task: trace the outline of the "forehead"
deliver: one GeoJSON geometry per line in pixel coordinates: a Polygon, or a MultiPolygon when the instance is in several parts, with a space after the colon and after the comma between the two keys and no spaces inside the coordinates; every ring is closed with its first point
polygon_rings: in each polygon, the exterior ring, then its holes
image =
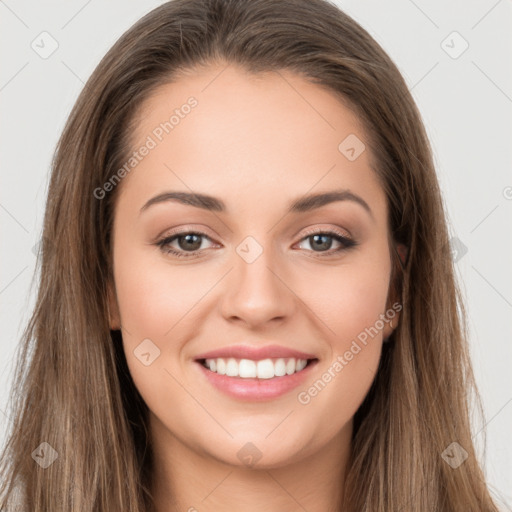
{"type": "Polygon", "coordinates": [[[332,92],[294,73],[284,70],[254,74],[232,64],[209,66],[183,74],[172,82],[161,86],[140,106],[131,138],[133,151],[149,143],[152,147],[121,184],[140,195],[156,194],[167,189],[201,192],[220,197],[227,197],[226,202],[241,209],[251,207],[250,194],[254,199],[254,206],[262,207],[261,198],[266,198],[266,204],[289,204],[290,198],[332,188],[344,188],[365,195],[379,209],[385,208],[385,199],[374,171],[370,166],[370,157],[364,130],[358,117],[332,92]],[[351,145],[359,154],[355,159],[345,152],[351,145]]]}

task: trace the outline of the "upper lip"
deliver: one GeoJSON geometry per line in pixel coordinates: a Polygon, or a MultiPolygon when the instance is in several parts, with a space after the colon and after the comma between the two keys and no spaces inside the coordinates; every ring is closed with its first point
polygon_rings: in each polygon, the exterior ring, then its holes
{"type": "Polygon", "coordinates": [[[279,358],[312,359],[316,359],[315,355],[278,345],[272,345],[261,346],[237,345],[224,347],[200,354],[194,359],[198,360],[221,358],[249,359],[254,360],[260,360],[270,358],[279,358]]]}

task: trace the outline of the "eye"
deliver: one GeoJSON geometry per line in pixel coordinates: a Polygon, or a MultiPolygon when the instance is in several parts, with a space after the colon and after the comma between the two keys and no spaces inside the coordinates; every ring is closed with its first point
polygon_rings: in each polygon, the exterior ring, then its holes
{"type": "Polygon", "coordinates": [[[198,256],[197,252],[205,249],[202,247],[202,239],[210,239],[205,233],[188,231],[175,234],[171,236],[168,236],[158,241],[156,244],[163,252],[171,254],[177,257],[191,257],[198,256]],[[178,248],[171,246],[173,242],[177,242],[178,248]]]}
{"type": "MultiPolygon", "coordinates": [[[[211,241],[210,237],[204,233],[193,231],[184,231],[163,238],[155,243],[164,253],[171,254],[179,258],[191,258],[199,256],[205,249],[202,243],[204,239],[211,241]],[[177,247],[172,245],[177,242],[177,247]]],[[[336,231],[317,230],[308,232],[305,237],[302,238],[300,244],[304,241],[308,241],[314,253],[320,253],[316,256],[329,256],[358,245],[356,241],[336,231]],[[333,238],[341,246],[331,250],[333,238]]]]}
{"type": "Polygon", "coordinates": [[[319,253],[318,256],[326,256],[332,255],[358,245],[356,241],[351,239],[339,232],[335,231],[316,230],[307,233],[305,237],[301,240],[307,240],[314,253],[319,253]],[[339,247],[331,250],[333,238],[340,245],[339,247]]]}

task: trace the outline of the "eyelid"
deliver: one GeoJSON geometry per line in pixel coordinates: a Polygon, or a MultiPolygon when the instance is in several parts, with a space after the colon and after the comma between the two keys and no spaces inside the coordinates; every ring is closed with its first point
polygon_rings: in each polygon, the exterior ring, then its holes
{"type": "Polygon", "coordinates": [[[312,228],[306,228],[306,231],[302,235],[301,240],[308,236],[316,234],[321,233],[333,232],[346,239],[353,240],[352,236],[348,230],[341,230],[340,228],[331,226],[328,227],[324,226],[319,226],[312,228]]]}
{"type": "Polygon", "coordinates": [[[163,231],[158,235],[154,238],[153,243],[178,235],[183,235],[187,234],[192,233],[200,234],[212,240],[216,236],[211,234],[208,228],[200,224],[196,225],[192,224],[188,225],[181,226],[177,228],[167,229],[163,231]]]}

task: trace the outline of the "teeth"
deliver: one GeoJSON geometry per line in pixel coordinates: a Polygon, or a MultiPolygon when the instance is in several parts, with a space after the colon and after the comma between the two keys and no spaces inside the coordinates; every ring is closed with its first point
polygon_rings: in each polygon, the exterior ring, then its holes
{"type": "Polygon", "coordinates": [[[210,361],[210,367],[209,365],[210,370],[215,371],[219,374],[222,375],[226,374],[226,364],[224,360],[220,358],[216,360],[215,359],[206,361],[210,361]],[[216,365],[216,370],[215,368],[216,365]]]}
{"type": "Polygon", "coordinates": [[[221,375],[226,375],[231,377],[250,378],[269,379],[278,376],[290,375],[305,369],[308,360],[291,358],[287,359],[282,358],[274,359],[266,359],[257,361],[246,359],[242,359],[228,358],[227,360],[223,358],[217,358],[215,359],[206,359],[204,365],[212,371],[221,375]]]}
{"type": "Polygon", "coordinates": [[[234,359],[234,365],[237,365],[237,370],[235,376],[239,376],[241,375],[247,378],[256,378],[258,375],[258,368],[256,362],[251,360],[243,359],[237,364],[234,359]]]}

